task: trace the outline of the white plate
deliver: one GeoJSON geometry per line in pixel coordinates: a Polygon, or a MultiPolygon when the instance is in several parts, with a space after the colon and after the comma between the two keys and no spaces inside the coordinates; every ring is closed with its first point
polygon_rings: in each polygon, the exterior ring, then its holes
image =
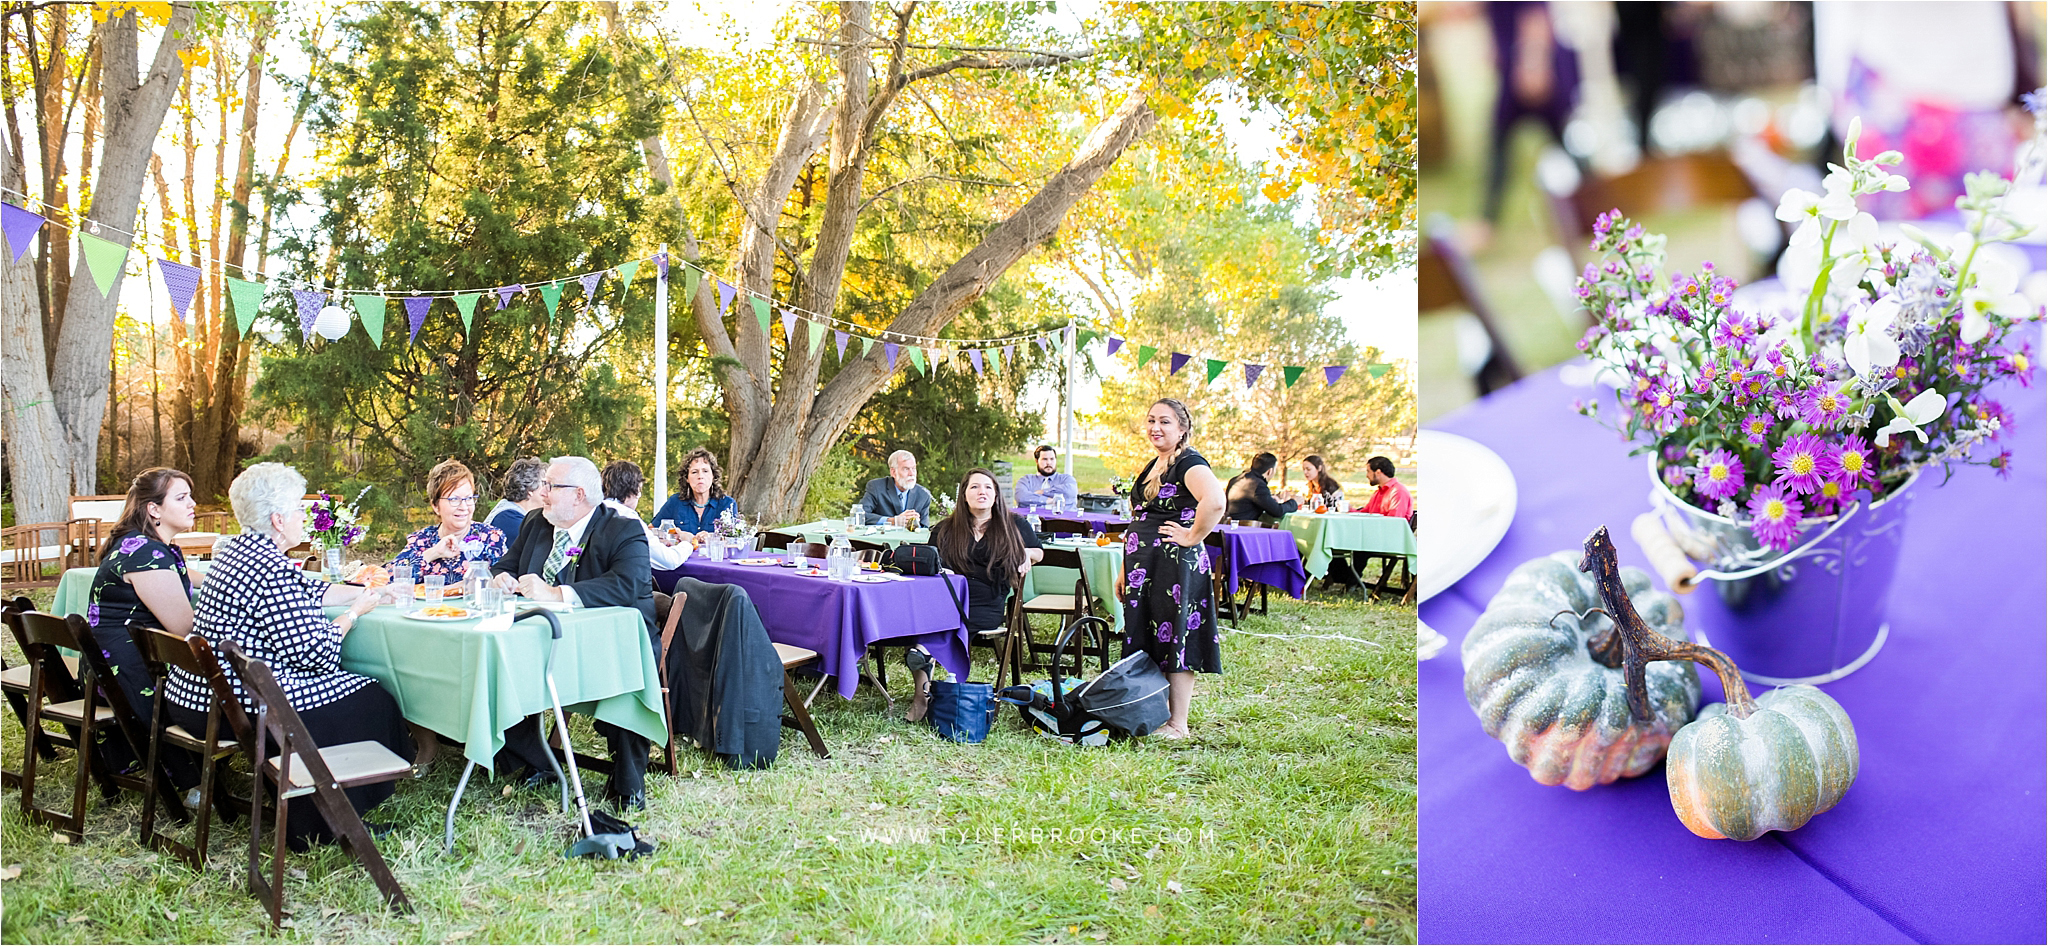
{"type": "Polygon", "coordinates": [[[758,567],[765,566],[778,566],[784,564],[784,560],[777,558],[760,558],[756,557],[732,560],[732,564],[746,566],[758,567]]]}
{"type": "Polygon", "coordinates": [[[793,574],[806,577],[829,577],[829,571],[823,568],[811,567],[797,570],[793,574]]]}
{"type": "Polygon", "coordinates": [[[467,620],[481,616],[481,612],[470,609],[464,609],[462,614],[458,616],[428,615],[419,610],[403,612],[403,616],[416,620],[432,622],[442,622],[467,620]]]}
{"type": "Polygon", "coordinates": [[[894,581],[895,577],[889,575],[875,574],[864,574],[854,576],[853,581],[863,583],[882,583],[894,581]]]}
{"type": "Polygon", "coordinates": [[[1423,430],[1417,438],[1421,480],[1428,493],[1427,509],[1431,514],[1431,531],[1418,534],[1419,600],[1425,601],[1456,583],[1491,553],[1507,531],[1516,511],[1517,491],[1513,473],[1497,454],[1473,440],[1441,431],[1423,430]]]}

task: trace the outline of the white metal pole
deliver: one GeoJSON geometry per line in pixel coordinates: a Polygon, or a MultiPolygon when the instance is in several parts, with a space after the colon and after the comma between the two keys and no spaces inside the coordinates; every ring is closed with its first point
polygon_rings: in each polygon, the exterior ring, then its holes
{"type": "MultiPolygon", "coordinates": [[[[669,396],[668,344],[668,279],[662,268],[657,268],[654,364],[656,411],[656,456],[654,460],[654,489],[651,494],[658,502],[669,488],[667,456],[667,412],[669,396]]],[[[660,250],[665,260],[669,249],[664,242],[660,250]]]]}
{"type": "Polygon", "coordinates": [[[1065,472],[1071,476],[1073,471],[1074,393],[1078,343],[1074,319],[1070,316],[1066,331],[1067,346],[1067,358],[1062,417],[1062,454],[1065,466],[1065,472]]]}

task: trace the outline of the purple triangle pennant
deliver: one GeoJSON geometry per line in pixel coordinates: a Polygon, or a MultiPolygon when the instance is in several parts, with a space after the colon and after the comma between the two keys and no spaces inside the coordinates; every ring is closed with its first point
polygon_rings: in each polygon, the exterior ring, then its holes
{"type": "Polygon", "coordinates": [[[896,343],[884,342],[885,354],[890,372],[896,371],[896,363],[899,347],[896,343]]]}
{"type": "Polygon", "coordinates": [[[796,318],[796,313],[791,309],[786,307],[782,309],[781,320],[783,334],[786,342],[793,342],[792,327],[796,318]]]}
{"type": "Polygon", "coordinates": [[[599,271],[581,276],[579,280],[585,292],[587,305],[595,302],[599,284],[607,271],[599,271]]]}
{"type": "Polygon", "coordinates": [[[1120,348],[1124,342],[1121,338],[1110,336],[1107,341],[1106,354],[1113,356],[1120,348]]]}
{"type": "Polygon", "coordinates": [[[669,272],[669,254],[664,251],[658,252],[655,256],[655,260],[657,267],[657,272],[660,278],[667,279],[669,272]]]}
{"type": "Polygon", "coordinates": [[[968,353],[970,359],[977,374],[984,373],[983,351],[979,349],[970,349],[968,353]]]}
{"type": "Polygon", "coordinates": [[[499,297],[498,309],[503,310],[508,306],[511,298],[515,295],[526,291],[526,286],[518,284],[499,287],[496,291],[499,297]]]}
{"type": "Polygon", "coordinates": [[[0,228],[12,250],[12,261],[18,262],[30,246],[36,232],[46,220],[44,216],[9,203],[0,202],[0,228]]]}
{"type": "Polygon", "coordinates": [[[1169,376],[1174,375],[1186,365],[1191,359],[1191,355],[1176,352],[1171,354],[1169,376]]]}
{"type": "Polygon", "coordinates": [[[1252,387],[1265,366],[1260,364],[1253,364],[1247,363],[1245,367],[1246,388],[1252,387]]]}
{"type": "Polygon", "coordinates": [[[1064,341],[1066,346],[1071,350],[1074,346],[1076,332],[1075,328],[1070,324],[1064,331],[1064,341]]]}
{"type": "Polygon", "coordinates": [[[432,301],[431,297],[408,297],[402,301],[408,315],[409,327],[408,345],[416,340],[417,336],[430,309],[432,301]]]}
{"type": "Polygon", "coordinates": [[[1011,344],[1003,346],[1003,361],[1014,363],[1014,353],[1015,345],[1011,344]]]}
{"type": "Polygon", "coordinates": [[[839,361],[845,361],[845,355],[849,337],[848,333],[843,331],[836,331],[834,332],[839,361]]]}
{"type": "Polygon", "coordinates": [[[159,258],[158,266],[175,313],[181,321],[190,322],[188,310],[198,288],[201,272],[197,267],[159,258]]]}
{"type": "Polygon", "coordinates": [[[1039,335],[1036,340],[1043,353],[1050,354],[1052,350],[1052,344],[1050,339],[1050,335],[1039,335]]]}
{"type": "Polygon", "coordinates": [[[1342,365],[1333,365],[1322,368],[1326,378],[1326,386],[1334,385],[1337,381],[1345,372],[1348,366],[1342,365]]]}
{"type": "Polygon", "coordinates": [[[731,303],[737,292],[737,287],[721,279],[718,282],[718,292],[720,303],[720,313],[722,318],[728,311],[731,303]]]}
{"type": "Polygon", "coordinates": [[[293,294],[297,302],[297,307],[303,338],[309,342],[313,330],[313,326],[326,301],[326,293],[310,290],[294,290],[293,294]]]}

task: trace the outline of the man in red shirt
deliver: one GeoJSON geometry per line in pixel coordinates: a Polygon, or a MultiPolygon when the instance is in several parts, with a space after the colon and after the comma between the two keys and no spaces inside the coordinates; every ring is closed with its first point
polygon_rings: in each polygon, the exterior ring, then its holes
{"type": "Polygon", "coordinates": [[[1367,481],[1376,488],[1364,507],[1363,512],[1376,513],[1406,519],[1412,512],[1412,500],[1406,487],[1395,478],[1393,462],[1385,456],[1373,456],[1368,461],[1367,481]]]}

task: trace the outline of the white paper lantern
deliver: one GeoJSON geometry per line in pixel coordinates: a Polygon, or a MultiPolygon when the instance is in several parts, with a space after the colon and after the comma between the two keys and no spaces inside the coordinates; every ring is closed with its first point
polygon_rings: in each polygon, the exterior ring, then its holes
{"type": "Polygon", "coordinates": [[[330,340],[338,339],[348,332],[351,320],[348,311],[341,306],[329,305],[321,310],[314,323],[314,331],[323,338],[330,340]]]}

